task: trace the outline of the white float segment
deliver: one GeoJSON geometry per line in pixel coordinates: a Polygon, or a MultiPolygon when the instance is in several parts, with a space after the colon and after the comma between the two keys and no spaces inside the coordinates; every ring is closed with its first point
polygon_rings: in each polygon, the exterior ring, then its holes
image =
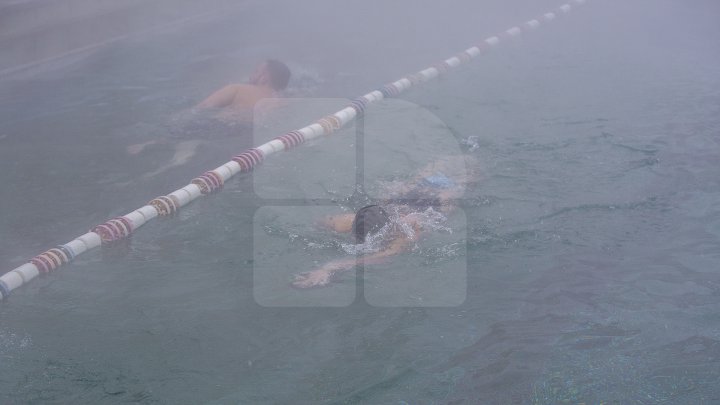
{"type": "Polygon", "coordinates": [[[428,80],[432,79],[438,76],[439,72],[435,67],[431,67],[418,72],[422,75],[428,80]]]}
{"type": "Polygon", "coordinates": [[[240,165],[236,162],[231,160],[223,165],[224,166],[228,168],[231,172],[233,176],[241,172],[242,169],[240,165]]]}
{"type": "Polygon", "coordinates": [[[29,277],[29,278],[19,270],[15,269],[5,274],[7,275],[10,274],[16,275],[15,276],[20,279],[20,283],[21,284],[16,287],[11,287],[7,281],[6,280],[6,285],[7,285],[10,291],[11,291],[27,283],[35,277],[29,277]]]}
{"type": "MultiPolygon", "coordinates": [[[[25,275],[18,270],[19,269],[15,269],[5,274],[14,274],[21,279],[21,283],[20,285],[26,284],[29,280],[30,279],[26,279],[25,275]]],[[[13,288],[9,289],[11,290],[15,289],[13,288]]]]}
{"type": "Polygon", "coordinates": [[[555,14],[551,12],[544,14],[544,18],[549,21],[555,19],[555,14]]]}
{"type": "Polygon", "coordinates": [[[315,123],[312,124],[307,127],[311,130],[311,135],[308,139],[313,139],[321,136],[325,134],[324,129],[321,124],[315,123]]]}
{"type": "Polygon", "coordinates": [[[479,56],[481,52],[479,48],[477,47],[471,47],[464,51],[467,53],[472,57],[474,57],[479,56]]]}
{"type": "Polygon", "coordinates": [[[526,25],[532,29],[534,29],[540,26],[540,22],[538,20],[534,19],[527,22],[526,25]]]}
{"type": "Polygon", "coordinates": [[[398,80],[395,81],[390,83],[389,85],[394,87],[399,94],[405,90],[404,86],[398,82],[400,81],[398,80]]]}
{"type": "Polygon", "coordinates": [[[486,39],[485,42],[492,46],[496,46],[499,44],[500,40],[497,36],[493,36],[486,39]]]}
{"type": "Polygon", "coordinates": [[[307,141],[308,140],[313,138],[313,130],[308,126],[307,126],[297,130],[297,131],[301,133],[307,141]]]}
{"type": "Polygon", "coordinates": [[[99,247],[102,243],[102,239],[97,233],[93,232],[89,232],[77,238],[79,240],[86,246],[87,250],[94,249],[92,248],[99,247]]]}
{"type": "Polygon", "coordinates": [[[368,93],[360,97],[361,98],[365,99],[366,103],[366,106],[376,101],[375,92],[375,91],[368,93]]]}
{"type": "Polygon", "coordinates": [[[373,90],[375,91],[370,92],[363,96],[368,102],[369,103],[371,103],[382,100],[384,98],[383,93],[377,90],[373,90]]]}
{"type": "Polygon", "coordinates": [[[79,237],[75,239],[66,244],[65,246],[71,248],[76,257],[80,255],[88,250],[87,246],[79,237]]]}
{"type": "Polygon", "coordinates": [[[335,113],[334,116],[336,116],[341,123],[341,126],[344,126],[350,122],[356,117],[357,111],[352,107],[347,107],[335,113]]]}
{"type": "Polygon", "coordinates": [[[175,197],[179,206],[178,208],[182,207],[186,205],[191,201],[190,196],[190,195],[187,191],[183,189],[178,189],[180,190],[173,191],[172,193],[168,194],[168,197],[175,197]]]}
{"type": "Polygon", "coordinates": [[[145,218],[146,222],[158,216],[158,212],[156,208],[150,205],[146,205],[136,210],[137,211],[141,213],[145,218]]]}
{"type": "MultiPolygon", "coordinates": [[[[282,141],[277,139],[274,139],[268,142],[268,143],[273,150],[274,152],[278,152],[286,150],[285,149],[285,145],[282,141]]],[[[231,172],[231,177],[235,174],[231,172]]]]}
{"type": "Polygon", "coordinates": [[[459,58],[455,56],[445,60],[445,63],[452,67],[456,67],[461,64],[461,62],[459,58]]]}
{"type": "Polygon", "coordinates": [[[347,123],[351,122],[354,117],[355,116],[351,116],[347,108],[345,108],[332,114],[332,116],[336,118],[338,121],[341,128],[344,127],[347,123]]]}
{"type": "Polygon", "coordinates": [[[224,181],[226,181],[231,178],[233,174],[232,171],[223,164],[223,165],[220,166],[212,170],[214,172],[218,174],[223,180],[224,181]]]}
{"type": "Polygon", "coordinates": [[[569,4],[565,4],[559,7],[559,9],[565,13],[569,13],[571,9],[571,6],[569,4]]]}
{"type": "Polygon", "coordinates": [[[400,79],[395,83],[399,83],[403,86],[403,90],[405,90],[411,88],[413,84],[412,83],[410,80],[405,77],[404,77],[400,79]]]}
{"type": "Polygon", "coordinates": [[[32,263],[26,263],[11,271],[18,274],[22,279],[24,283],[28,283],[28,282],[36,277],[40,274],[36,266],[32,263]]]}
{"type": "Polygon", "coordinates": [[[511,36],[517,36],[521,34],[522,32],[522,31],[519,27],[515,26],[507,30],[506,33],[511,36]]]}
{"type": "Polygon", "coordinates": [[[348,121],[344,123],[346,123],[353,120],[357,115],[357,111],[354,107],[350,106],[347,106],[338,112],[342,117],[341,119],[344,121],[348,121]]]}
{"type": "Polygon", "coordinates": [[[20,275],[13,271],[7,273],[0,277],[0,281],[1,279],[7,286],[10,291],[11,291],[23,285],[23,279],[20,275]]]}
{"type": "Polygon", "coordinates": [[[184,186],[183,188],[176,190],[176,192],[186,194],[189,201],[192,201],[192,195],[184,186]]]}
{"type": "Polygon", "coordinates": [[[396,81],[391,84],[396,88],[399,93],[403,92],[410,87],[409,84],[409,80],[403,78],[396,81]],[[407,83],[404,81],[403,80],[407,80],[407,83]]]}
{"type": "Polygon", "coordinates": [[[71,250],[74,256],[75,257],[76,257],[85,252],[87,249],[86,245],[83,242],[76,238],[65,245],[65,247],[71,250]]]}
{"type": "Polygon", "coordinates": [[[23,280],[23,284],[28,283],[35,278],[39,276],[40,273],[36,266],[31,263],[25,264],[12,271],[19,275],[23,280]]]}
{"type": "Polygon", "coordinates": [[[141,213],[137,211],[133,211],[133,212],[127,214],[122,217],[126,218],[133,225],[133,229],[137,229],[139,228],[147,222],[145,218],[141,213]]]}
{"type": "Polygon", "coordinates": [[[266,157],[273,154],[275,152],[273,147],[271,146],[269,142],[267,142],[255,148],[262,152],[263,156],[266,157]]]}
{"type": "Polygon", "coordinates": [[[202,196],[202,192],[199,186],[195,184],[191,183],[182,188],[184,190],[189,194],[189,200],[192,201],[202,196]]]}

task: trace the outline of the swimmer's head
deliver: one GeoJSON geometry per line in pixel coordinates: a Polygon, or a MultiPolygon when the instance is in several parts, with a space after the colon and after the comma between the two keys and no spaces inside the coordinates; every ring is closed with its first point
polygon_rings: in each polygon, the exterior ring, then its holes
{"type": "Polygon", "coordinates": [[[357,243],[364,243],[368,234],[375,233],[384,227],[389,221],[389,216],[383,208],[377,205],[369,205],[360,209],[356,214],[352,224],[352,231],[355,236],[357,243]]]}
{"type": "Polygon", "coordinates": [[[272,59],[268,59],[258,67],[250,79],[250,84],[269,86],[278,91],[284,90],[287,86],[291,75],[289,68],[282,62],[272,59]]]}

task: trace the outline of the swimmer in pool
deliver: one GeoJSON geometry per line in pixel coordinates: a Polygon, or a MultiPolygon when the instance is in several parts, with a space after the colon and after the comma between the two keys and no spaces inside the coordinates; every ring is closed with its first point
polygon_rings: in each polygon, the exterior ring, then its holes
{"type": "Polygon", "coordinates": [[[369,205],[362,208],[355,213],[330,216],[321,221],[322,226],[339,233],[352,233],[356,244],[362,244],[373,238],[381,237],[381,246],[378,251],[360,256],[334,260],[315,270],[296,275],[292,285],[299,288],[318,287],[328,285],[336,274],[352,269],[359,264],[370,265],[384,261],[388,257],[410,250],[423,232],[428,213],[449,215],[455,208],[451,201],[462,196],[468,184],[477,180],[477,176],[470,170],[477,167],[472,156],[448,156],[431,164],[421,170],[415,178],[393,190],[389,190],[393,196],[378,205],[369,205]]]}
{"type": "MultiPolygon", "coordinates": [[[[256,68],[247,83],[235,84],[230,84],[218,90],[197,105],[190,111],[194,112],[216,110],[215,118],[227,123],[242,124],[251,124],[254,110],[257,103],[264,99],[279,98],[282,91],[287,87],[291,74],[289,68],[282,62],[272,59],[268,59],[256,68]]],[[[169,162],[152,172],[146,173],[143,177],[152,177],[174,167],[187,163],[195,154],[198,147],[205,141],[200,139],[186,139],[174,144],[174,155],[169,162]]],[[[127,152],[133,155],[140,154],[147,146],[171,143],[170,139],[156,139],[128,146],[127,152]]],[[[267,102],[262,105],[265,113],[272,108],[276,103],[267,102]]]]}
{"type": "Polygon", "coordinates": [[[196,109],[219,109],[217,117],[221,119],[251,122],[253,109],[260,100],[279,97],[281,92],[287,87],[291,74],[289,68],[282,62],[272,59],[268,59],[259,66],[246,83],[228,85],[216,91],[196,106],[196,109]]]}

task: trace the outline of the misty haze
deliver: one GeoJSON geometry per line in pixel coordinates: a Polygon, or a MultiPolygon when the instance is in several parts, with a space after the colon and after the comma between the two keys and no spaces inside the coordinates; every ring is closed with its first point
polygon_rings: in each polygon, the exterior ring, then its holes
{"type": "Polygon", "coordinates": [[[556,0],[358,1],[305,0],[0,0],[0,403],[115,404],[720,404],[720,30],[720,3],[713,0],[556,0]]]}

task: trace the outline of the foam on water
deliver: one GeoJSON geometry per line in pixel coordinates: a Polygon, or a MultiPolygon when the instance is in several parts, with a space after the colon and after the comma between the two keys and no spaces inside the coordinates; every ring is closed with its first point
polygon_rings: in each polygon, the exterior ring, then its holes
{"type": "Polygon", "coordinates": [[[32,345],[32,338],[28,335],[22,335],[7,329],[0,329],[0,356],[11,356],[15,353],[30,348],[32,345]]]}

